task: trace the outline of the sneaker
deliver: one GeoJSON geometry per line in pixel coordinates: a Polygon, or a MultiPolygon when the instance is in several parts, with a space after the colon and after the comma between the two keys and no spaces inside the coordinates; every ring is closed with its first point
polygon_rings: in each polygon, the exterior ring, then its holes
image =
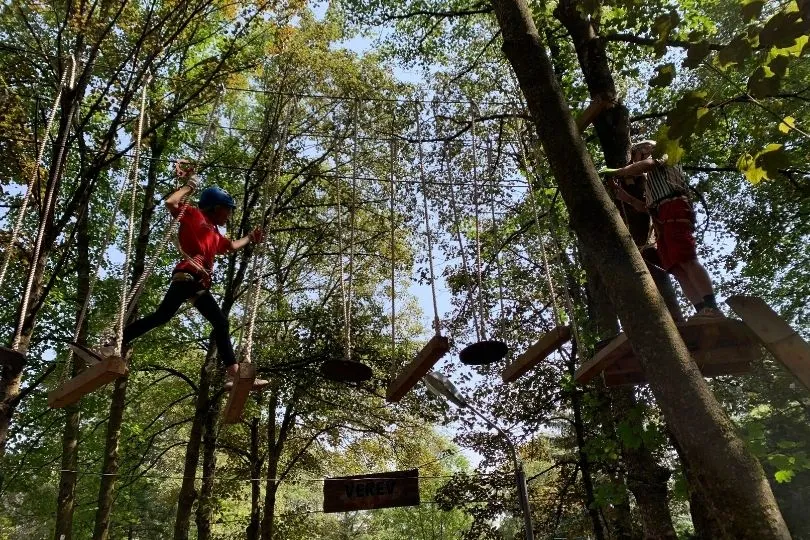
{"type": "Polygon", "coordinates": [[[691,317],[690,320],[694,319],[711,318],[725,318],[725,315],[718,308],[708,307],[704,307],[691,317]]]}
{"type": "MultiPolygon", "coordinates": [[[[253,383],[251,391],[261,391],[265,389],[269,386],[270,382],[269,380],[261,379],[256,378],[253,383]]],[[[234,382],[230,380],[225,383],[224,387],[226,391],[230,391],[233,387],[234,382]]]]}

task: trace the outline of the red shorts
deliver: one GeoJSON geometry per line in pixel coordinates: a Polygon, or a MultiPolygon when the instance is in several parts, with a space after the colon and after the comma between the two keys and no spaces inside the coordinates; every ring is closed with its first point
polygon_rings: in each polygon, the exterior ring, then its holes
{"type": "Polygon", "coordinates": [[[682,263],[697,259],[696,242],[694,235],[693,211],[690,203],[686,199],[676,198],[664,202],[659,205],[654,220],[657,238],[657,251],[663,268],[668,271],[682,263]]]}

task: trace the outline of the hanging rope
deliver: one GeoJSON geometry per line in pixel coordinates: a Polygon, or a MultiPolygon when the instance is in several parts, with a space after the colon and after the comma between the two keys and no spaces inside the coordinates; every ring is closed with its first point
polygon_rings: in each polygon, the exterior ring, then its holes
{"type": "Polygon", "coordinates": [[[477,173],[477,158],[475,120],[474,107],[471,117],[471,148],[472,162],[473,184],[474,224],[474,229],[476,245],[476,271],[478,292],[477,296],[480,321],[480,340],[487,340],[486,334],[485,323],[486,318],[485,313],[482,280],[481,249],[479,214],[479,191],[477,173]]]}
{"type": "Polygon", "coordinates": [[[518,141],[523,166],[527,174],[529,199],[538,233],[538,237],[545,276],[550,295],[553,308],[553,316],[556,326],[560,326],[559,314],[560,310],[557,301],[556,294],[546,250],[545,243],[542,232],[540,228],[540,218],[538,206],[532,180],[529,176],[530,166],[525,150],[525,147],[522,141],[518,141]]]}
{"type": "MultiPolygon", "coordinates": [[[[21,305],[20,313],[11,349],[18,350],[22,340],[23,325],[28,312],[28,307],[38,264],[47,224],[47,217],[52,210],[58,185],[57,177],[60,173],[66,149],[68,136],[66,132],[61,139],[60,146],[51,165],[54,180],[47,191],[46,200],[44,205],[36,240],[33,254],[31,258],[30,269],[21,305]]],[[[76,58],[71,54],[70,61],[70,74],[67,85],[70,90],[75,86],[76,58]]],[[[57,97],[61,98],[61,90],[65,82],[64,72],[60,82],[60,89],[57,93],[57,97]]],[[[68,115],[67,129],[70,129],[69,124],[75,104],[74,100],[68,115]]],[[[49,121],[48,129],[43,140],[43,146],[50,129],[53,120],[52,117],[49,121]]],[[[40,155],[34,167],[38,171],[42,156],[40,155]]],[[[24,208],[29,194],[27,191],[24,203],[24,208]]],[[[37,177],[35,172],[33,177],[37,177]]]]}
{"type": "Polygon", "coordinates": [[[433,255],[432,240],[427,195],[427,186],[425,180],[424,161],[422,141],[421,111],[417,101],[416,120],[417,128],[418,150],[420,181],[422,196],[425,231],[427,240],[429,271],[432,301],[434,318],[433,325],[436,336],[441,336],[441,324],[439,315],[435,283],[434,260],[433,255]]]}
{"type": "Polygon", "coordinates": [[[395,253],[396,249],[395,234],[396,230],[395,215],[395,207],[396,187],[395,174],[396,152],[396,139],[394,136],[394,128],[395,122],[392,108],[391,123],[391,134],[389,142],[389,162],[390,184],[389,207],[390,235],[390,246],[391,270],[390,274],[391,282],[391,290],[390,294],[391,306],[391,366],[389,374],[389,379],[393,381],[400,366],[397,360],[396,349],[396,293],[395,289],[396,285],[396,258],[395,253]]]}
{"type": "Polygon", "coordinates": [[[351,359],[351,344],[348,317],[348,307],[346,287],[344,271],[344,261],[342,221],[341,184],[339,176],[336,180],[336,201],[337,223],[338,256],[339,278],[340,279],[342,307],[344,327],[344,355],[347,359],[351,359]]]}
{"type": "Polygon", "coordinates": [[[492,151],[490,138],[487,138],[487,173],[491,180],[491,187],[490,206],[493,231],[493,245],[497,248],[495,252],[496,278],[497,278],[499,293],[499,320],[502,320],[504,312],[504,301],[503,282],[501,270],[499,242],[499,230],[496,218],[495,209],[495,196],[498,191],[495,178],[492,162],[492,151]]]}
{"type": "MultiPolygon", "coordinates": [[[[68,72],[67,67],[62,73],[60,79],[51,109],[50,109],[41,143],[37,153],[35,162],[21,204],[20,212],[15,223],[7,246],[0,276],[0,288],[2,288],[9,266],[12,253],[15,244],[18,240],[27,210],[34,183],[39,175],[39,171],[47,144],[49,135],[54,123],[57,111],[58,111],[63,88],[67,79],[68,72]]],[[[71,81],[74,77],[75,65],[73,57],[71,55],[71,81]]]]}
{"type": "MultiPolygon", "coordinates": [[[[244,351],[240,345],[240,361],[252,363],[252,352],[255,323],[262,293],[261,282],[261,270],[264,266],[264,257],[266,249],[267,235],[262,240],[256,247],[253,257],[253,263],[251,271],[252,276],[249,282],[253,289],[252,293],[248,295],[248,303],[247,318],[244,331],[245,337],[244,351]]],[[[262,198],[267,204],[266,217],[263,221],[263,226],[273,219],[276,211],[275,198],[272,194],[276,182],[280,175],[284,160],[284,152],[289,134],[289,128],[297,108],[297,100],[292,104],[288,119],[284,121],[282,133],[278,140],[276,153],[274,153],[271,173],[265,181],[262,198]]]]}
{"type": "MultiPolygon", "coordinates": [[[[472,282],[469,278],[471,274],[468,263],[460,225],[460,218],[457,204],[452,172],[453,170],[451,157],[446,169],[450,192],[450,203],[453,219],[456,238],[459,247],[462,263],[462,267],[465,277],[465,281],[467,285],[468,299],[471,305],[471,309],[477,342],[481,340],[477,311],[472,282]]],[[[447,158],[446,145],[443,149],[444,158],[447,158]]]]}
{"type": "MultiPolygon", "coordinates": [[[[180,200],[180,211],[177,216],[173,217],[165,229],[155,254],[127,295],[125,303],[127,307],[124,319],[129,319],[142,292],[144,283],[153,272],[165,248],[169,244],[177,226],[185,213],[188,194],[180,200]]],[[[224,93],[224,85],[220,85],[219,90],[212,105],[203,139],[195,163],[200,164],[204,156],[211,138],[218,109],[224,93]]]]}

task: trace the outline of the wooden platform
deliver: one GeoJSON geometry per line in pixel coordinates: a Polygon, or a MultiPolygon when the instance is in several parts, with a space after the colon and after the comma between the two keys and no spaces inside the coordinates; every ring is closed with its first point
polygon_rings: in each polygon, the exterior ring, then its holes
{"type": "MultiPolygon", "coordinates": [[[[750,369],[750,364],[759,354],[759,346],[744,322],[735,319],[721,318],[697,318],[677,325],[682,337],[694,360],[705,376],[709,377],[723,375],[744,373],[750,369]]],[[[606,385],[640,384],[646,381],[639,361],[634,355],[629,341],[623,332],[612,340],[591,358],[580,366],[575,375],[576,381],[584,385],[603,371],[606,385]]]]}
{"type": "Polygon", "coordinates": [[[449,341],[446,337],[434,335],[411,362],[402,370],[397,378],[390,383],[386,395],[387,402],[397,402],[403,398],[417,383],[450,349],[449,341]]]}
{"type": "Polygon", "coordinates": [[[229,394],[228,400],[223,413],[223,424],[234,424],[239,422],[242,416],[247,399],[252,390],[256,375],[255,366],[251,363],[240,363],[237,376],[233,381],[233,385],[229,394]]]}
{"type": "Polygon", "coordinates": [[[806,388],[810,390],[810,345],[786,322],[760,298],[748,296],[732,296],[725,301],[743,320],[760,341],[778,361],[782,363],[806,388]]]}
{"type": "Polygon", "coordinates": [[[509,383],[514,381],[523,375],[543,360],[550,354],[571,339],[571,326],[559,326],[546,333],[533,345],[508,365],[502,372],[502,381],[509,383]]]}
{"type": "Polygon", "coordinates": [[[125,361],[119,357],[111,357],[100,361],[88,367],[60,387],[48,393],[48,405],[52,408],[62,408],[77,402],[84,396],[94,391],[104,385],[127,374],[128,368],[125,361]]]}

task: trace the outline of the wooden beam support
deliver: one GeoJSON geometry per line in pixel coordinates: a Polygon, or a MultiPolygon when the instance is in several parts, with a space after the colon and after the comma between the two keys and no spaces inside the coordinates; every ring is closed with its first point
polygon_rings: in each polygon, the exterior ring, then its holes
{"type": "Polygon", "coordinates": [[[581,384],[586,384],[609,366],[621,358],[632,353],[631,345],[625,333],[621,333],[612,340],[604,347],[597,352],[592,358],[582,363],[575,373],[575,380],[581,384]]]}
{"type": "Polygon", "coordinates": [[[389,384],[386,396],[387,401],[392,403],[401,400],[417,383],[450,349],[449,341],[446,337],[434,335],[411,362],[401,371],[398,377],[389,384]]]}
{"type": "Polygon", "coordinates": [[[119,357],[109,357],[87,368],[58,388],[48,393],[48,403],[50,408],[62,408],[77,402],[84,396],[94,391],[104,385],[127,374],[128,368],[125,361],[119,357]]]}
{"type": "Polygon", "coordinates": [[[508,365],[502,372],[502,380],[507,383],[511,383],[523,375],[543,360],[550,354],[571,339],[571,326],[559,326],[546,333],[533,345],[508,365]]]}
{"type": "Polygon", "coordinates": [[[239,422],[242,416],[247,399],[252,390],[256,375],[255,366],[251,363],[240,363],[237,375],[233,382],[229,396],[223,415],[223,424],[234,424],[239,422]]]}
{"type": "Polygon", "coordinates": [[[810,345],[786,322],[760,298],[742,295],[729,297],[726,302],[740,317],[773,356],[785,366],[806,388],[810,391],[810,345]]]}

